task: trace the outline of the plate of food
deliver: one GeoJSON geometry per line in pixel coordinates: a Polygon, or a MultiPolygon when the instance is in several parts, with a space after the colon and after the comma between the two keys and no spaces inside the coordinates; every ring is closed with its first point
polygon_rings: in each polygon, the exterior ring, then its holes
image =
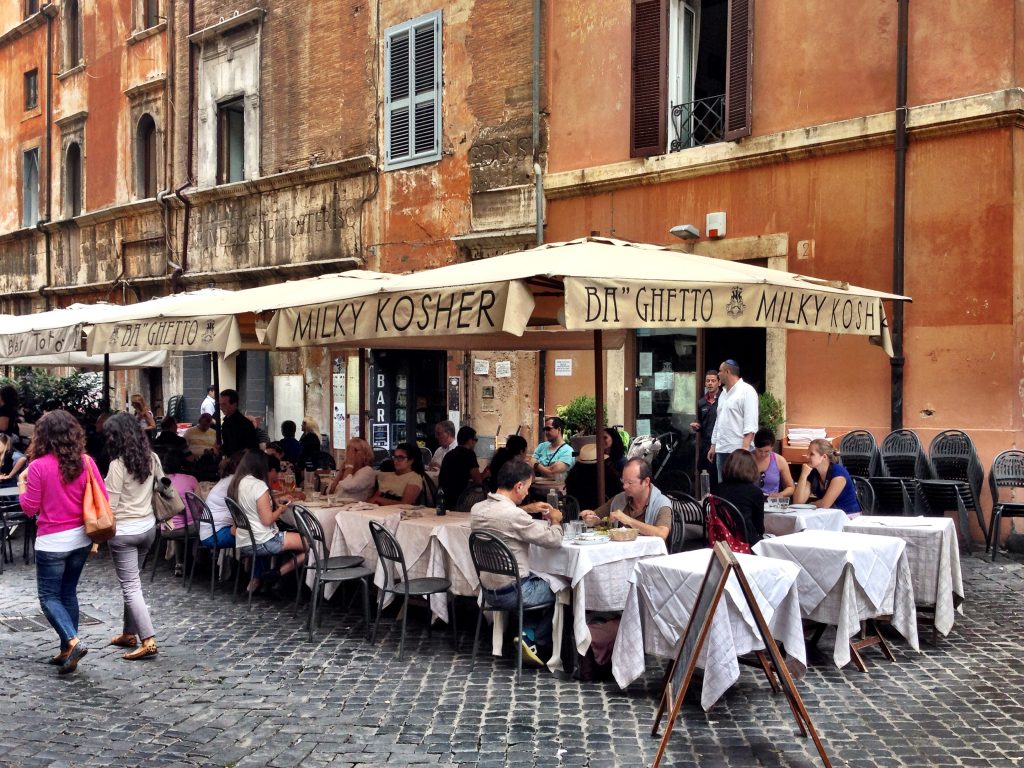
{"type": "Polygon", "coordinates": [[[607,534],[600,534],[591,532],[577,535],[573,542],[574,544],[583,546],[607,543],[610,539],[607,534]]]}

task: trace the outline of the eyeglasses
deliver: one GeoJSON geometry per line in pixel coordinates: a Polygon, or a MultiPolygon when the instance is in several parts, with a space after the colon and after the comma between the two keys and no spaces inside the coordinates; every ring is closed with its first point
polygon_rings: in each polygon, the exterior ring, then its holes
{"type": "Polygon", "coordinates": [[[410,457],[406,455],[402,455],[396,454],[394,455],[393,456],[393,460],[398,461],[405,461],[410,460],[410,457]]]}

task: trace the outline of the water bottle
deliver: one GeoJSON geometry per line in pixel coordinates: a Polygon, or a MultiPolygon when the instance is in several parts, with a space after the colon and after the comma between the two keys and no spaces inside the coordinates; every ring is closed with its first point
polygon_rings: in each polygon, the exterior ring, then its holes
{"type": "Polygon", "coordinates": [[[438,489],[436,497],[436,516],[446,516],[446,511],[445,495],[443,489],[438,489]]]}
{"type": "Polygon", "coordinates": [[[702,470],[699,477],[700,487],[700,497],[702,500],[710,494],[710,478],[707,470],[702,470]]]}
{"type": "Polygon", "coordinates": [[[552,488],[548,492],[547,497],[547,501],[548,505],[555,509],[559,509],[559,496],[556,490],[552,488]]]}

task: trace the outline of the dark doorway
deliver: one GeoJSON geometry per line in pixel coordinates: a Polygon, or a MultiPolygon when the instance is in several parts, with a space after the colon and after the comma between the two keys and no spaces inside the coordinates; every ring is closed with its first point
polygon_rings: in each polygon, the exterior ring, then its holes
{"type": "Polygon", "coordinates": [[[734,359],[739,364],[742,379],[755,388],[759,394],[765,392],[766,366],[766,333],[765,329],[749,328],[735,329],[708,329],[704,331],[704,361],[703,370],[717,370],[720,363],[727,359],[734,359]]]}
{"type": "Polygon", "coordinates": [[[446,387],[447,353],[439,351],[380,351],[372,351],[370,363],[370,431],[374,444],[382,444],[386,441],[389,450],[401,442],[412,441],[432,449],[436,447],[433,425],[448,418],[446,387]]]}

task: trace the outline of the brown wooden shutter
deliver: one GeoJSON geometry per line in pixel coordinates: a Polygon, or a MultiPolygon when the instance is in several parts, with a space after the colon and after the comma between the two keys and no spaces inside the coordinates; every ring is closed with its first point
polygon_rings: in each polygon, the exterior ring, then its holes
{"type": "Polygon", "coordinates": [[[753,35],[753,8],[754,0],[730,0],[729,4],[727,28],[727,64],[725,102],[725,139],[729,141],[751,135],[751,94],[753,35]]]}
{"type": "Polygon", "coordinates": [[[668,0],[633,0],[632,52],[631,144],[630,153],[633,158],[664,154],[667,150],[667,68],[668,0]]]}

